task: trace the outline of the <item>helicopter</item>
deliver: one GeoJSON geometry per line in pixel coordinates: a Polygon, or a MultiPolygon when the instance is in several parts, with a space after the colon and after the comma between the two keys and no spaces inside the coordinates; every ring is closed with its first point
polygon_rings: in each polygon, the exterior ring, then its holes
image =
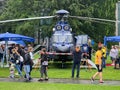
{"type": "Polygon", "coordinates": [[[74,37],[72,33],[72,29],[69,24],[66,20],[67,17],[68,19],[68,16],[69,12],[65,10],[60,10],[56,12],[57,18],[59,18],[59,19],[54,28],[53,27],[53,32],[52,36],[50,40],[50,50],[56,52],[57,54],[58,55],[54,55],[54,60],[58,60],[56,61],[60,60],[61,61],[62,59],[62,62],[66,62],[64,61],[68,60],[72,59],[71,55],[67,55],[71,53],[69,52],[72,52],[72,50],[75,44],[74,39],[74,37]]]}
{"type": "MultiPolygon", "coordinates": [[[[78,43],[76,43],[77,41],[76,40],[80,41],[78,40],[80,39],[76,39],[72,32],[72,29],[67,21],[67,18],[74,18],[82,20],[89,20],[95,22],[93,21],[102,22],[100,21],[105,22],[114,22],[112,23],[120,22],[120,21],[110,20],[106,19],[94,18],[89,17],[73,16],[69,15],[69,12],[66,10],[62,10],[64,9],[56,11],[56,15],[52,16],[35,17],[31,18],[23,18],[19,19],[7,20],[0,21],[0,23],[9,23],[13,22],[26,21],[33,20],[42,19],[55,18],[55,17],[59,18],[59,19],[55,26],[54,26],[52,35],[50,39],[48,38],[46,38],[45,42],[46,42],[45,46],[46,46],[49,55],[53,55],[54,54],[53,58],[52,56],[53,59],[58,61],[59,60],[63,62],[66,62],[64,61],[68,60],[72,59],[71,51],[72,53],[74,46],[78,43]],[[53,52],[55,53],[50,53],[53,52]]],[[[86,38],[86,42],[84,43],[87,43],[87,36],[84,38],[86,38]]]]}

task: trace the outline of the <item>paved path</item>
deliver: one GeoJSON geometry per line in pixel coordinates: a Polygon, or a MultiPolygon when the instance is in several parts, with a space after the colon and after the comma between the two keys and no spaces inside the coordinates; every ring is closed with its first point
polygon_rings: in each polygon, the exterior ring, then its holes
{"type": "MultiPolygon", "coordinates": [[[[90,80],[86,80],[74,79],[50,79],[47,81],[42,81],[40,82],[47,83],[60,83],[73,84],[99,84],[99,81],[97,80],[92,83],[91,82],[90,80]]],[[[15,80],[8,78],[0,78],[0,82],[23,82],[23,80],[19,80],[18,78],[13,79],[15,80]]],[[[110,80],[106,81],[103,83],[101,84],[106,85],[119,85],[120,87],[120,81],[108,81],[110,80]]],[[[34,78],[30,81],[33,82],[38,82],[38,78],[34,78]]]]}

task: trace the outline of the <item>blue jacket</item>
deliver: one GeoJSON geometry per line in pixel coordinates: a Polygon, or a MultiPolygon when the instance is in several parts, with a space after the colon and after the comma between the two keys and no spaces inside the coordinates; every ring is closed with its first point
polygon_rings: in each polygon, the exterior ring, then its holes
{"type": "Polygon", "coordinates": [[[80,50],[79,52],[73,51],[73,61],[76,62],[80,62],[81,60],[82,52],[80,50]]]}

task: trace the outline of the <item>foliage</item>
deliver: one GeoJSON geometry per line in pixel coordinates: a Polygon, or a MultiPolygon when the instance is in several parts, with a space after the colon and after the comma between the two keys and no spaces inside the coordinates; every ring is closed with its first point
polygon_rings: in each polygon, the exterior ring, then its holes
{"type": "MultiPolygon", "coordinates": [[[[115,6],[117,1],[120,1],[118,0],[70,0],[72,1],[66,0],[25,0],[7,0],[4,10],[0,17],[0,20],[14,19],[19,18],[23,18],[34,17],[50,15],[54,15],[57,10],[62,9],[68,10],[70,13],[70,15],[78,16],[91,17],[99,18],[110,19],[115,20],[115,6]]],[[[104,22],[96,22],[88,20],[84,21],[71,18],[69,18],[69,21],[74,33],[79,34],[87,34],[93,39],[97,42],[99,41],[103,42],[103,40],[104,36],[108,36],[115,35],[115,25],[114,23],[104,22]]],[[[25,35],[36,37],[35,32],[40,30],[41,27],[42,31],[42,37],[51,36],[53,26],[55,25],[56,19],[50,20],[52,19],[49,19],[45,20],[39,20],[25,21],[19,22],[5,23],[0,25],[1,33],[4,32],[8,31],[9,32],[19,33],[25,35]]]]}

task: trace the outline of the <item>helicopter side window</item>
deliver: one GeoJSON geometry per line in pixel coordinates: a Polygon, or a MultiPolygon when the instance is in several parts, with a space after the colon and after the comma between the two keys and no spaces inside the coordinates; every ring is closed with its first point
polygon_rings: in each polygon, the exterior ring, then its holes
{"type": "Polygon", "coordinates": [[[83,37],[82,43],[84,44],[87,44],[88,40],[88,38],[86,35],[84,36],[83,37]]]}
{"type": "Polygon", "coordinates": [[[67,38],[68,38],[68,42],[72,43],[73,42],[73,38],[72,35],[68,35],[67,38]]]}
{"type": "Polygon", "coordinates": [[[53,41],[54,43],[58,42],[58,36],[56,35],[53,36],[53,41]]]}
{"type": "Polygon", "coordinates": [[[82,45],[82,37],[79,37],[79,40],[78,38],[76,44],[78,45],[82,45]]]}

